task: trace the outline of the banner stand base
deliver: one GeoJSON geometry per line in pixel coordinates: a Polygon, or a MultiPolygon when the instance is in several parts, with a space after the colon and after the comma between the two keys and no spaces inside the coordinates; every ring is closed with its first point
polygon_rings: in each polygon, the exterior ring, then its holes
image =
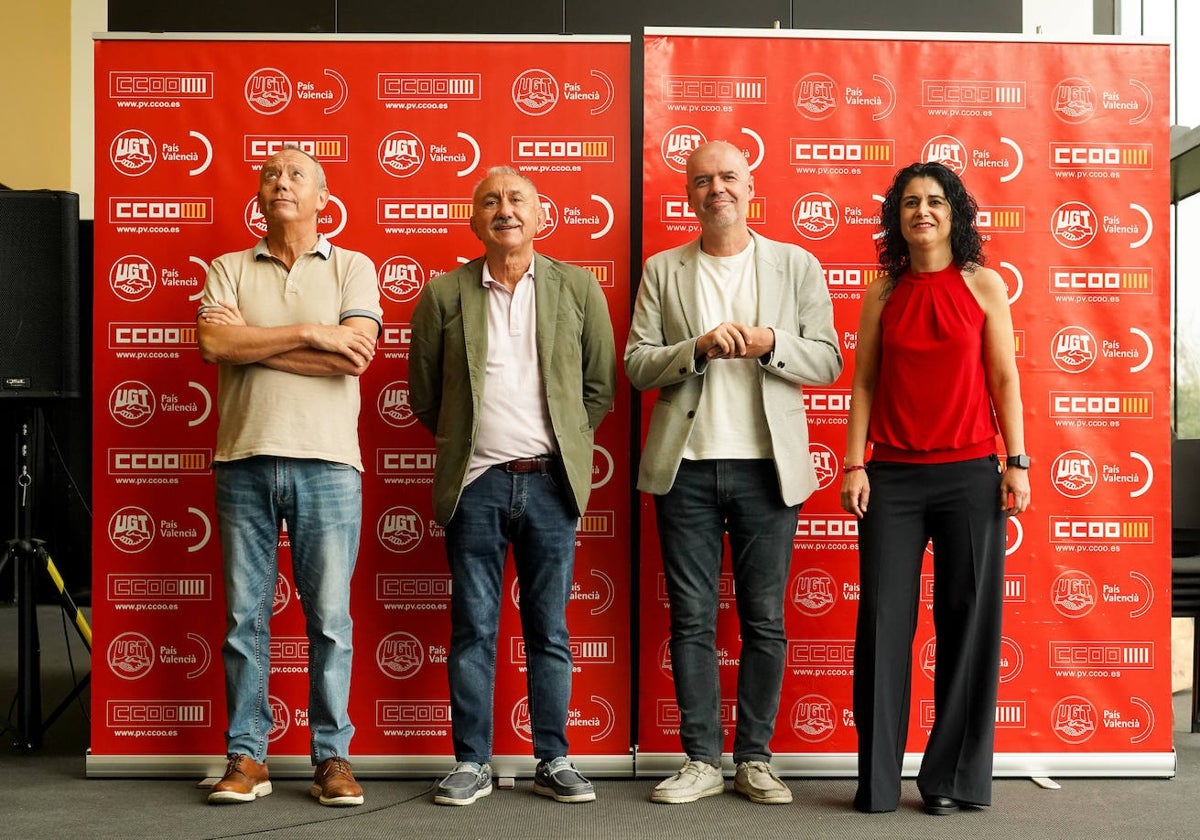
{"type": "MultiPolygon", "coordinates": [[[[1175,778],[1177,759],[1173,751],[1160,753],[997,753],[994,764],[994,778],[1086,777],[1175,778]]],[[[86,778],[197,778],[220,777],[227,761],[224,756],[179,755],[173,756],[130,755],[96,756],[88,752],[85,771],[86,778]]],[[[642,753],[635,758],[630,755],[570,756],[579,770],[591,778],[667,777],[678,771],[683,759],[682,753],[642,753]]],[[[455,765],[453,756],[370,756],[352,757],[355,775],[360,778],[439,778],[455,765]]],[[[774,754],[771,764],[781,776],[792,778],[852,778],[857,775],[856,756],[852,753],[774,754]]],[[[272,778],[310,778],[313,769],[307,756],[287,755],[269,758],[272,778]]],[[[496,777],[531,778],[537,762],[529,755],[495,756],[493,766],[496,777]]],[[[916,777],[922,754],[906,753],[902,771],[905,778],[916,777]]],[[[734,769],[731,757],[723,757],[723,771],[732,777],[734,769]]]]}
{"type": "MultiPolygon", "coordinates": [[[[227,762],[226,756],[204,755],[119,755],[97,756],[88,751],[84,775],[88,778],[185,778],[194,779],[221,778],[227,762]]],[[[355,777],[361,779],[402,778],[441,778],[453,768],[455,761],[452,754],[423,756],[399,755],[394,756],[364,755],[351,757],[355,777]]],[[[634,774],[633,756],[626,755],[573,755],[569,758],[581,772],[590,777],[601,778],[632,778],[634,774]]],[[[311,778],[313,769],[308,756],[282,755],[268,757],[272,779],[311,778]]],[[[495,756],[492,763],[495,777],[532,778],[537,762],[531,755],[495,756]]]]}
{"type": "MultiPolygon", "coordinates": [[[[1024,778],[1055,777],[1174,778],[1176,771],[1176,755],[1173,751],[1162,753],[996,753],[994,760],[993,778],[1024,778]]],[[[857,756],[853,753],[802,754],[790,753],[775,753],[770,764],[780,776],[791,778],[852,778],[857,776],[857,756]]],[[[638,752],[635,765],[637,776],[669,776],[678,771],[684,758],[682,753],[658,753],[638,752]]],[[[902,769],[903,777],[915,779],[920,765],[922,753],[906,753],[902,769]]],[[[727,755],[722,759],[722,770],[728,776],[732,776],[734,769],[732,758],[727,755]]]]}

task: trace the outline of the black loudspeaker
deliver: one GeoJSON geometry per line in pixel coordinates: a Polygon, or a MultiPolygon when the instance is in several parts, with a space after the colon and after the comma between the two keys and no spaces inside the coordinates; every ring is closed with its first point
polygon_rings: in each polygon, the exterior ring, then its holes
{"type": "Polygon", "coordinates": [[[0,190],[0,399],[80,397],[79,196],[70,192],[50,191],[0,190]]]}

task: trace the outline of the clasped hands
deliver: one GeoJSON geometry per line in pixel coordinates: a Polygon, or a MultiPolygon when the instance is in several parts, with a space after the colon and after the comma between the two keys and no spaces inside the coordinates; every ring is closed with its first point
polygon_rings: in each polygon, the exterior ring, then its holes
{"type": "Polygon", "coordinates": [[[697,339],[695,353],[697,360],[705,360],[745,358],[758,358],[774,350],[775,338],[774,331],[769,327],[747,326],[731,322],[723,322],[697,339]]]}

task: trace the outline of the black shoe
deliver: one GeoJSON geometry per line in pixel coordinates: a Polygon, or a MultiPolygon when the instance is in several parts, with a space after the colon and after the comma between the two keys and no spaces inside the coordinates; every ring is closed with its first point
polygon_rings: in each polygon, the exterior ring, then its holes
{"type": "Polygon", "coordinates": [[[536,768],[533,786],[533,791],[538,794],[553,797],[556,801],[566,803],[577,803],[594,801],[596,797],[593,785],[569,763],[565,757],[559,757],[550,762],[540,761],[536,768]]]}
{"type": "Polygon", "coordinates": [[[957,812],[960,808],[959,803],[950,797],[929,795],[924,797],[924,811],[930,815],[946,815],[957,812]]]}

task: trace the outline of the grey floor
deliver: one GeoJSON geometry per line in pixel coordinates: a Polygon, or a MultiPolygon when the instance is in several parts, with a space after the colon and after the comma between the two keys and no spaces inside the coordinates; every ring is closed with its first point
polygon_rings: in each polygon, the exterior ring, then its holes
{"type": "MultiPolygon", "coordinates": [[[[275,781],[275,793],[250,805],[207,807],[199,780],[85,779],[84,755],[88,742],[85,691],[80,704],[73,705],[45,731],[42,749],[26,753],[12,747],[10,732],[0,742],[0,771],[6,780],[0,798],[0,838],[43,838],[387,838],[391,840],[447,838],[645,838],[652,840],[704,838],[1081,838],[1200,838],[1200,734],[1189,733],[1190,692],[1174,695],[1177,772],[1175,779],[1060,779],[1061,790],[1044,790],[1027,780],[997,779],[991,809],[929,818],[920,809],[915,785],[907,780],[901,809],[890,815],[863,815],[852,811],[853,779],[788,779],[796,800],[789,806],[757,806],[730,792],[689,805],[661,806],[646,801],[652,780],[598,780],[596,803],[563,806],[533,794],[526,779],[469,807],[449,808],[431,804],[432,780],[366,780],[366,805],[349,809],[323,808],[307,795],[307,783],[289,779],[275,781]]],[[[63,629],[58,607],[40,608],[44,709],[48,714],[71,687],[65,650],[71,647],[78,668],[87,669],[85,652],[73,632],[63,629]]],[[[16,696],[16,609],[0,606],[0,703],[16,696]]]]}

